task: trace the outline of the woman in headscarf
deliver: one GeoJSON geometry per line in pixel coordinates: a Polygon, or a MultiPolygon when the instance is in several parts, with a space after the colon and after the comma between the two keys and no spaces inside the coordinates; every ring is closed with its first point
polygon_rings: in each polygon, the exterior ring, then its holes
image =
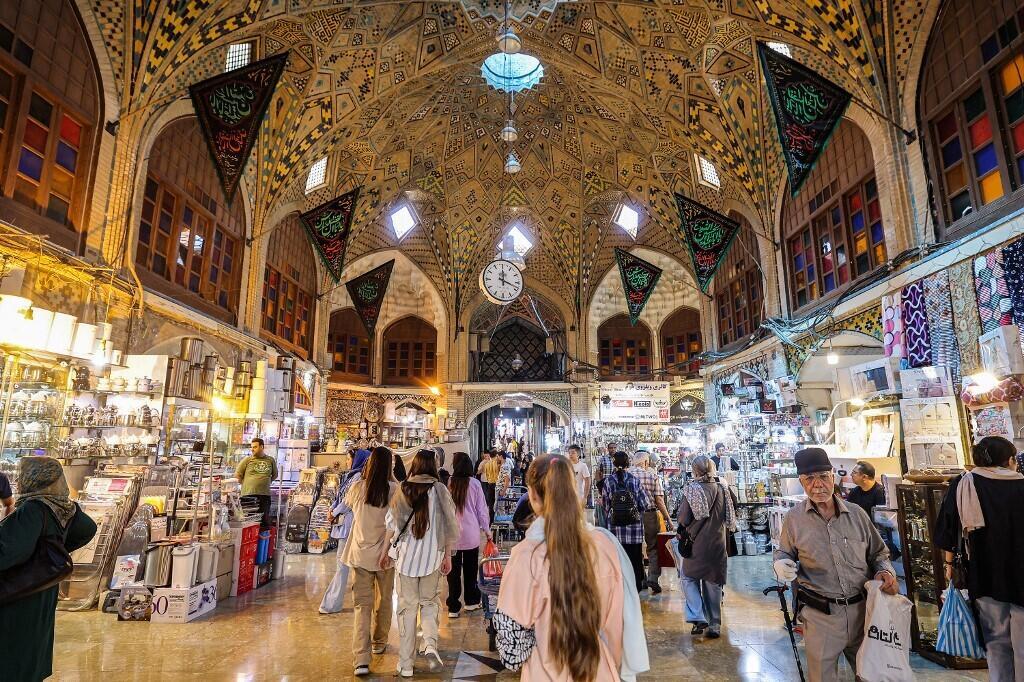
{"type": "Polygon", "coordinates": [[[693,541],[692,556],[683,558],[680,576],[685,597],[686,620],[693,625],[691,634],[702,635],[712,639],[720,637],[722,596],[727,574],[727,533],[736,529],[735,511],[731,494],[725,485],[715,480],[717,471],[714,462],[706,456],[702,455],[693,459],[691,465],[693,477],[684,487],[678,513],[678,521],[693,541]]]}
{"type": "Polygon", "coordinates": [[[356,481],[361,479],[363,469],[372,451],[365,449],[357,449],[353,456],[352,467],[344,475],[345,477],[332,503],[329,519],[332,527],[332,537],[338,538],[337,565],[336,572],[322,599],[318,613],[325,614],[341,612],[348,583],[350,568],[342,559],[351,528],[352,520],[351,508],[345,503],[346,493],[356,481]]]}
{"type": "MultiPolygon", "coordinates": [[[[54,458],[27,456],[19,459],[15,511],[0,523],[0,571],[15,569],[29,560],[42,536],[54,536],[61,539],[67,551],[71,552],[87,544],[97,532],[96,524],[69,497],[69,491],[60,463],[54,458]]],[[[3,679],[19,682],[36,682],[51,676],[55,617],[58,589],[57,585],[0,607],[0,668],[3,679]]]]}

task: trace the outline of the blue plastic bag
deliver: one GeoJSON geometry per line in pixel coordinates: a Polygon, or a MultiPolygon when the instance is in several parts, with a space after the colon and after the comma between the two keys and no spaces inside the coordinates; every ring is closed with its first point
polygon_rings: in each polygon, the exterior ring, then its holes
{"type": "Polygon", "coordinates": [[[945,600],[939,616],[936,651],[959,657],[973,659],[985,659],[985,652],[978,635],[978,631],[972,610],[960,591],[956,589],[951,581],[945,593],[945,600]]]}

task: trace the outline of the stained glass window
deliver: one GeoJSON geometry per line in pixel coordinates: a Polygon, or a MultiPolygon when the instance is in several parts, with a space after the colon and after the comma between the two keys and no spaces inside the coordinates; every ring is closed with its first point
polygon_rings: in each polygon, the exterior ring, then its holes
{"type": "Polygon", "coordinates": [[[536,57],[523,53],[508,54],[499,52],[491,55],[484,60],[482,67],[482,73],[486,81],[491,87],[508,92],[517,92],[528,89],[540,82],[544,75],[544,67],[536,57]]]}

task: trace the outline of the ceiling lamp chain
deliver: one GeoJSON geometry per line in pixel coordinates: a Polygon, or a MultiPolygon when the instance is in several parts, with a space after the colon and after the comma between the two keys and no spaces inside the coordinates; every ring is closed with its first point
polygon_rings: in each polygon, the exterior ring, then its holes
{"type": "MultiPolygon", "coordinates": [[[[514,115],[514,90],[508,90],[507,122],[500,134],[502,140],[510,145],[509,153],[504,165],[505,174],[517,174],[521,169],[521,163],[510,146],[518,140],[518,132],[515,126],[514,115]]],[[[511,29],[509,22],[509,0],[505,1],[505,21],[498,37],[499,49],[506,54],[518,53],[522,47],[521,41],[511,29]]],[[[511,61],[506,59],[506,69],[511,61]]],[[[506,77],[510,77],[511,73],[506,73],[506,77]]]]}

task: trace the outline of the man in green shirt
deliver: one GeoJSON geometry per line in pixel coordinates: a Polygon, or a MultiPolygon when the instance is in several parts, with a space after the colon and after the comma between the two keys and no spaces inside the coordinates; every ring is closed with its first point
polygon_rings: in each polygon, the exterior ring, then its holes
{"type": "Polygon", "coordinates": [[[262,515],[261,528],[265,529],[270,527],[269,511],[270,507],[271,482],[277,477],[277,468],[275,459],[265,454],[265,445],[262,438],[254,438],[251,443],[251,455],[243,459],[236,469],[235,475],[241,484],[241,495],[256,498],[262,515]]]}

